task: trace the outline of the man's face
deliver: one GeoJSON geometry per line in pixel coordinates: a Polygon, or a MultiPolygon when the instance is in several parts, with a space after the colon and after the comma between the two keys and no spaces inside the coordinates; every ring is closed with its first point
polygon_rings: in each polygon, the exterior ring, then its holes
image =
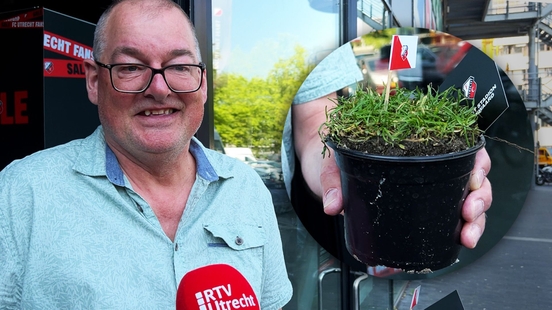
{"type": "MultiPolygon", "coordinates": [[[[98,106],[100,120],[104,128],[106,140],[111,147],[132,157],[137,157],[149,154],[178,153],[185,149],[191,138],[200,126],[203,116],[206,97],[206,83],[204,74],[201,88],[193,93],[175,93],[170,90],[160,74],[154,75],[151,84],[145,92],[137,94],[120,93],[114,90],[110,81],[109,70],[88,63],[90,71],[87,75],[87,84],[90,100],[98,106]]],[[[106,30],[106,45],[99,61],[106,64],[127,63],[136,63],[148,65],[155,68],[160,68],[173,64],[198,64],[193,35],[189,25],[181,12],[175,9],[157,11],[153,14],[139,5],[125,3],[115,7],[110,17],[106,30]]]]}

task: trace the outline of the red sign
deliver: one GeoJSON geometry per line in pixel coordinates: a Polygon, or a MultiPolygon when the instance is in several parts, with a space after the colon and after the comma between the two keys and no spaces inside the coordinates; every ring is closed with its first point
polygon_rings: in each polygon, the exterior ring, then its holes
{"type": "Polygon", "coordinates": [[[85,78],[84,66],[83,61],[68,60],[56,59],[44,59],[44,77],[50,77],[73,78],[85,78]]]}
{"type": "Polygon", "coordinates": [[[8,103],[7,92],[0,92],[0,125],[25,124],[29,123],[27,112],[27,107],[28,91],[24,90],[25,91],[15,91],[13,95],[13,101],[12,105],[13,109],[13,114],[9,115],[7,108],[8,103]]]}
{"type": "Polygon", "coordinates": [[[32,11],[26,12],[10,18],[0,21],[0,28],[42,28],[44,24],[42,20],[43,14],[43,9],[37,9],[32,11]]]}
{"type": "Polygon", "coordinates": [[[67,56],[74,59],[93,59],[92,48],[84,45],[80,43],[56,34],[46,31],[44,31],[44,39],[43,43],[44,49],[50,51],[63,55],[67,56]]]}

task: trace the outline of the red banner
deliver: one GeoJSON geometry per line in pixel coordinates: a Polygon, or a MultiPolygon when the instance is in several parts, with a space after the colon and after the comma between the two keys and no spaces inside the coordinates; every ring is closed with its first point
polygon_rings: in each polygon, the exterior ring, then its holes
{"type": "Polygon", "coordinates": [[[82,60],[73,60],[51,59],[44,59],[44,77],[70,78],[85,78],[84,65],[82,60]]]}
{"type": "Polygon", "coordinates": [[[45,50],[51,51],[71,58],[80,60],[85,59],[92,59],[92,48],[72,40],[59,35],[57,35],[47,31],[44,31],[44,38],[43,45],[45,50]]]}
{"type": "Polygon", "coordinates": [[[43,15],[43,9],[37,9],[32,11],[26,12],[10,18],[0,21],[0,28],[42,28],[44,24],[42,19],[43,15]]]}

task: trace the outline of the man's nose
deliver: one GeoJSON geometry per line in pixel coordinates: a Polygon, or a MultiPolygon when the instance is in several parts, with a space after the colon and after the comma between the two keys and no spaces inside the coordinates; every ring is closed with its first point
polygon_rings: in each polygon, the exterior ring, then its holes
{"type": "Polygon", "coordinates": [[[171,92],[171,91],[166,82],[161,72],[155,72],[152,77],[152,80],[149,86],[145,91],[145,95],[154,97],[156,101],[160,101],[168,96],[171,92]]]}

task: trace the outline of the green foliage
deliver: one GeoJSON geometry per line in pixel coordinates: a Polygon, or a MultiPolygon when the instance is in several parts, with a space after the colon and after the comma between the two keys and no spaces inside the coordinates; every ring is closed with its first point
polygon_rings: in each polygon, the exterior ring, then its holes
{"type": "Polygon", "coordinates": [[[393,35],[396,34],[397,28],[389,28],[381,30],[374,31],[366,35],[360,37],[361,42],[358,42],[362,45],[375,47],[373,48],[378,49],[386,45],[388,45],[391,40],[393,35]]]}
{"type": "Polygon", "coordinates": [[[237,74],[222,74],[216,77],[214,84],[214,117],[215,125],[224,144],[240,147],[251,147],[257,154],[260,150],[279,153],[285,119],[292,101],[301,84],[313,67],[306,62],[306,51],[300,47],[296,47],[294,56],[288,59],[282,59],[277,62],[266,78],[253,78],[249,79],[237,74]]]}
{"type": "Polygon", "coordinates": [[[389,98],[389,102],[386,105],[384,96],[370,89],[359,89],[353,96],[339,98],[335,107],[326,113],[326,122],[322,125],[320,132],[323,142],[330,140],[342,146],[345,140],[352,142],[362,142],[374,137],[379,137],[389,144],[401,147],[401,143],[408,141],[427,143],[438,141],[448,141],[456,135],[465,138],[468,146],[473,146],[481,133],[477,126],[477,116],[474,112],[472,105],[453,87],[437,93],[429,87],[426,92],[419,89],[412,91],[402,88],[397,88],[389,98]]]}

